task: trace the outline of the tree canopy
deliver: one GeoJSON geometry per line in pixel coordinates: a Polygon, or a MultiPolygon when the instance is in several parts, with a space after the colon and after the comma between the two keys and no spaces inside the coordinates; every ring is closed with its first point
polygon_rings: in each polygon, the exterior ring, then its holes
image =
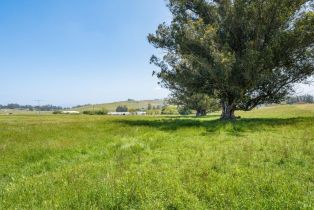
{"type": "Polygon", "coordinates": [[[119,106],[116,108],[116,112],[128,112],[128,107],[124,105],[125,106],[119,106]]]}
{"type": "Polygon", "coordinates": [[[181,111],[194,110],[196,111],[196,116],[204,116],[209,112],[214,112],[219,110],[219,104],[217,100],[217,99],[210,98],[208,95],[200,93],[182,92],[177,91],[173,91],[171,95],[170,102],[179,106],[181,111]]]}
{"type": "Polygon", "coordinates": [[[222,118],[227,119],[234,118],[234,110],[241,110],[249,111],[260,104],[269,103],[277,103],[284,99],[293,89],[293,84],[307,79],[314,71],[314,13],[303,5],[313,8],[313,1],[298,0],[176,0],[168,0],[168,6],[173,16],[171,24],[162,23],[154,34],[148,36],[149,42],[157,48],[162,49],[165,53],[161,59],[153,55],[150,61],[160,67],[160,71],[156,72],[161,84],[172,92],[177,91],[200,93],[219,99],[222,107],[222,118]]]}

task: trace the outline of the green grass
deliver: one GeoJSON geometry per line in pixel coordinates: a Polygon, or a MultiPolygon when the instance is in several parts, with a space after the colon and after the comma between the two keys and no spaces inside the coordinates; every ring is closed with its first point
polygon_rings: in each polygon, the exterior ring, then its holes
{"type": "Polygon", "coordinates": [[[246,113],[236,113],[244,117],[236,122],[221,122],[216,115],[199,119],[192,117],[149,117],[69,116],[0,116],[0,209],[314,209],[314,105],[299,105],[297,106],[278,106],[261,109],[246,113]]]}
{"type": "Polygon", "coordinates": [[[100,104],[83,106],[78,108],[73,109],[79,111],[83,111],[100,110],[105,109],[109,111],[115,111],[118,106],[126,106],[130,109],[147,109],[149,103],[150,104],[155,107],[160,106],[164,105],[164,101],[159,99],[154,99],[156,100],[151,100],[133,101],[125,101],[109,103],[100,104]]]}

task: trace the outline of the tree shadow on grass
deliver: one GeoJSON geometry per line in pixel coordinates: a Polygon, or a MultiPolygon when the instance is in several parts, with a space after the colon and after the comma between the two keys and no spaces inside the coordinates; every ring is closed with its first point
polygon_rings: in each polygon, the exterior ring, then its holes
{"type": "Polygon", "coordinates": [[[162,116],[163,119],[181,119],[179,120],[186,119],[194,119],[198,120],[203,119],[215,119],[220,117],[222,115],[218,114],[210,114],[212,115],[202,116],[190,116],[192,115],[184,116],[172,116],[170,115],[166,116],[162,116]]]}
{"type": "Polygon", "coordinates": [[[145,119],[137,120],[125,119],[117,121],[118,123],[130,126],[141,127],[147,127],[164,131],[175,131],[180,129],[189,128],[205,128],[207,133],[224,132],[236,136],[241,136],[245,132],[256,132],[265,130],[269,131],[281,126],[290,125],[295,125],[299,123],[313,121],[314,123],[314,117],[307,117],[285,118],[246,118],[240,119],[233,121],[222,121],[217,119],[217,115],[205,118],[185,117],[166,117],[155,119],[145,119]]]}

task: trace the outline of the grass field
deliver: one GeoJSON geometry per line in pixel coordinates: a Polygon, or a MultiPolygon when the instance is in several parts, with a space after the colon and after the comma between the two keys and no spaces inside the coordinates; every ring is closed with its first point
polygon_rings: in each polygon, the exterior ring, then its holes
{"type": "Polygon", "coordinates": [[[314,209],[314,105],[297,105],[295,106],[279,106],[260,109],[247,113],[236,113],[243,117],[236,122],[220,122],[217,115],[199,119],[192,117],[147,117],[71,116],[0,116],[0,209],[314,209]]]}

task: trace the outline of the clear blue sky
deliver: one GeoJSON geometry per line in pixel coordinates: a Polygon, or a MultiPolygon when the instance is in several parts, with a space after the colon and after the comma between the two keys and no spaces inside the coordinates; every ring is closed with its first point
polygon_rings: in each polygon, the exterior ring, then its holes
{"type": "Polygon", "coordinates": [[[44,104],[66,105],[64,106],[89,103],[97,103],[121,100],[125,100],[129,98],[142,99],[162,98],[168,95],[167,91],[158,88],[157,79],[152,76],[152,71],[157,68],[149,64],[149,57],[157,51],[148,44],[146,37],[150,33],[155,31],[159,23],[170,19],[170,15],[163,0],[16,0],[0,1],[0,105],[15,102],[23,104],[35,104],[34,99],[42,99],[44,104]]]}
{"type": "MultiPolygon", "coordinates": [[[[149,57],[157,51],[147,43],[147,33],[154,32],[159,23],[170,20],[170,15],[163,0],[5,0],[1,0],[0,6],[0,104],[14,103],[27,104],[36,104],[33,100],[41,99],[43,104],[50,104],[68,106],[89,103],[98,103],[123,100],[130,98],[137,99],[145,99],[162,98],[167,96],[168,92],[158,87],[156,78],[151,76],[152,71],[157,68],[149,64],[149,57]]],[[[313,87],[303,86],[298,90],[309,93],[314,92],[313,87]]]]}

